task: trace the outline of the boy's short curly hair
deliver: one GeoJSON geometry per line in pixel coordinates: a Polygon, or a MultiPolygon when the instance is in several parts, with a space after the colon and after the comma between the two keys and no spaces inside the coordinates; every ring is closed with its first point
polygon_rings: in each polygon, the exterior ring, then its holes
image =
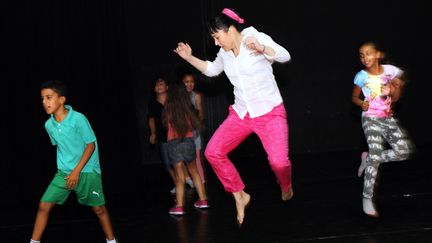
{"type": "Polygon", "coordinates": [[[40,86],[40,90],[47,89],[51,89],[61,96],[65,96],[66,98],[67,92],[67,88],[65,84],[60,80],[46,80],[48,81],[44,81],[40,86]]]}

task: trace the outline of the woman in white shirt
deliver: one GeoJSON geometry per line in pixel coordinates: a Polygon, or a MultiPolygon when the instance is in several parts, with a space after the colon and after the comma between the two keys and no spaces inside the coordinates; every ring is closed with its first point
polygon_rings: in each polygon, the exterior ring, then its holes
{"type": "Polygon", "coordinates": [[[272,63],[276,61],[281,63],[289,61],[291,57],[287,50],[273,41],[271,37],[251,27],[241,30],[241,25],[245,22],[238,14],[231,9],[225,8],[220,15],[214,18],[209,24],[209,30],[215,42],[220,49],[215,60],[211,61],[202,60],[192,55],[192,48],[186,43],[180,42],[174,51],[181,57],[205,75],[211,77],[216,76],[224,71],[234,87],[234,104],[229,107],[229,115],[216,131],[208,143],[205,151],[205,155],[222,184],[225,190],[232,193],[236,202],[237,216],[237,221],[240,226],[243,222],[245,210],[250,202],[251,196],[244,191],[245,186],[238,172],[227,155],[251,134],[256,133],[260,139],[267,154],[270,165],[275,174],[282,191],[282,200],[287,201],[292,198],[293,194],[291,182],[291,162],[288,156],[288,127],[285,109],[282,98],[273,74],[272,63]]]}

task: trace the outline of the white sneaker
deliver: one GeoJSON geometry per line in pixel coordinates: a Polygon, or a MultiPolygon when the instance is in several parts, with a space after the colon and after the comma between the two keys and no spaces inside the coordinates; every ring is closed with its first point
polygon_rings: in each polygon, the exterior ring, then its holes
{"type": "Polygon", "coordinates": [[[366,161],[368,154],[368,152],[362,152],[361,157],[361,163],[358,169],[358,177],[362,177],[361,176],[367,165],[366,166],[366,161]]]}
{"type": "Polygon", "coordinates": [[[193,182],[191,178],[186,178],[186,183],[190,188],[194,188],[194,186],[193,182]]]}
{"type": "Polygon", "coordinates": [[[376,211],[374,203],[373,203],[372,199],[367,198],[363,198],[362,203],[363,207],[363,211],[369,216],[373,217],[377,217],[379,216],[377,211],[376,211]]]}

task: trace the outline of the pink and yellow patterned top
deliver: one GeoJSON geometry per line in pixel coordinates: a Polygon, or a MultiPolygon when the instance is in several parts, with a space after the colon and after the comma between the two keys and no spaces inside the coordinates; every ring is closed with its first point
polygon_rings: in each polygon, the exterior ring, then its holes
{"type": "Polygon", "coordinates": [[[369,117],[387,117],[392,116],[391,103],[391,96],[389,96],[390,87],[389,86],[391,82],[394,78],[398,78],[402,76],[403,71],[397,67],[392,65],[382,65],[383,69],[382,73],[378,75],[373,75],[369,73],[364,70],[359,71],[356,75],[354,79],[354,84],[360,87],[365,98],[363,99],[369,103],[369,109],[362,114],[369,117]]]}

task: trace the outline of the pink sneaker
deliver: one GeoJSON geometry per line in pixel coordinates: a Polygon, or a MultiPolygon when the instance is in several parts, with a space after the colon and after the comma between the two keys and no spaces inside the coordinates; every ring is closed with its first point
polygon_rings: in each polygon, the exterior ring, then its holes
{"type": "Polygon", "coordinates": [[[186,213],[184,209],[184,207],[180,206],[176,206],[174,207],[169,210],[169,214],[174,215],[184,215],[186,213]]]}
{"type": "Polygon", "coordinates": [[[208,200],[199,200],[195,202],[194,205],[195,208],[199,208],[201,209],[208,208],[211,206],[208,204],[208,200]]]}

